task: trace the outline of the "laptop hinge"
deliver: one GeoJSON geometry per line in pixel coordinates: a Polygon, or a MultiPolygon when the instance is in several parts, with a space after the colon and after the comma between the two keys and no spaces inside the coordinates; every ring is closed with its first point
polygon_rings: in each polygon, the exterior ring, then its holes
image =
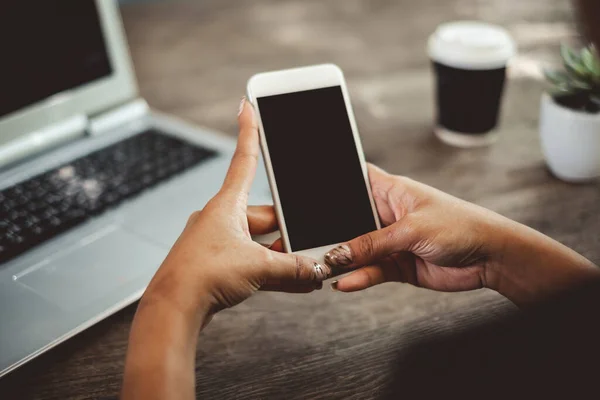
{"type": "Polygon", "coordinates": [[[85,135],[86,128],[88,124],[88,118],[84,115],[76,115],[64,120],[22,136],[0,147],[0,168],[4,166],[32,155],[57,146],[64,143],[85,135]]]}
{"type": "Polygon", "coordinates": [[[148,113],[149,109],[148,105],[144,99],[139,98],[126,103],[118,107],[89,118],[88,133],[93,136],[102,134],[115,129],[116,127],[125,125],[129,122],[139,119],[148,113]]]}

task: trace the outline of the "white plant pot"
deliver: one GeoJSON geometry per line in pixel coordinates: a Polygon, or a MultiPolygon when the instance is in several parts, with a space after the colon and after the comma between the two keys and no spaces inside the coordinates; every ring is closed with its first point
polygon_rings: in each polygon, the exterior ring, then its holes
{"type": "Polygon", "coordinates": [[[557,104],[548,94],[544,93],[541,100],[540,123],[540,131],[542,148],[547,164],[554,175],[563,180],[571,182],[584,182],[600,176],[600,113],[593,114],[572,110],[557,104]]]}

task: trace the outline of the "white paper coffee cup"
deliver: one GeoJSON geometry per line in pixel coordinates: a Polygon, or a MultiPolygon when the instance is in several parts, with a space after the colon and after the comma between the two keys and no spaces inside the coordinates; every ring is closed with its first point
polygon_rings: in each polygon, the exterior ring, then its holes
{"type": "Polygon", "coordinates": [[[495,130],[497,126],[506,75],[506,65],[516,52],[515,43],[507,31],[501,27],[477,21],[458,21],[440,25],[430,37],[428,44],[428,52],[432,62],[436,78],[436,95],[437,123],[434,131],[440,139],[449,144],[462,147],[469,147],[491,144],[496,138],[495,130]]]}

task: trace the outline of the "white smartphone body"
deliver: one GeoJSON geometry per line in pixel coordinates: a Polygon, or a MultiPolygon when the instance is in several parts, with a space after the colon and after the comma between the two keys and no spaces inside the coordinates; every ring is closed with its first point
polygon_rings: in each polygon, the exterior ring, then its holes
{"type": "Polygon", "coordinates": [[[248,80],[247,95],[254,108],[259,121],[260,141],[285,251],[306,255],[323,262],[324,255],[339,244],[381,227],[372,194],[362,147],[343,74],[340,68],[332,64],[325,64],[257,74],[248,80]]]}

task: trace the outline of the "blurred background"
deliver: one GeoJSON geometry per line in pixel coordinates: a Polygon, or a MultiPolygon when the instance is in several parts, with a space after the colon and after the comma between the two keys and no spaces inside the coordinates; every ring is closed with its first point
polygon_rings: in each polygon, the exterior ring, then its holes
{"type": "Polygon", "coordinates": [[[402,121],[402,132],[397,132],[396,141],[421,129],[432,120],[431,79],[425,46],[428,37],[440,23],[458,19],[475,19],[500,24],[509,30],[518,42],[520,55],[513,65],[512,76],[526,81],[541,77],[538,65],[558,59],[558,43],[575,38],[575,30],[572,6],[568,0],[428,0],[416,2],[408,0],[329,0],[325,1],[299,0],[224,0],[160,1],[122,0],[122,9],[130,45],[143,95],[157,108],[172,112],[209,126],[229,131],[234,127],[230,109],[245,89],[245,83],[249,76],[259,71],[323,62],[334,62],[342,67],[349,82],[363,136],[378,135],[381,127],[402,121]]]}

